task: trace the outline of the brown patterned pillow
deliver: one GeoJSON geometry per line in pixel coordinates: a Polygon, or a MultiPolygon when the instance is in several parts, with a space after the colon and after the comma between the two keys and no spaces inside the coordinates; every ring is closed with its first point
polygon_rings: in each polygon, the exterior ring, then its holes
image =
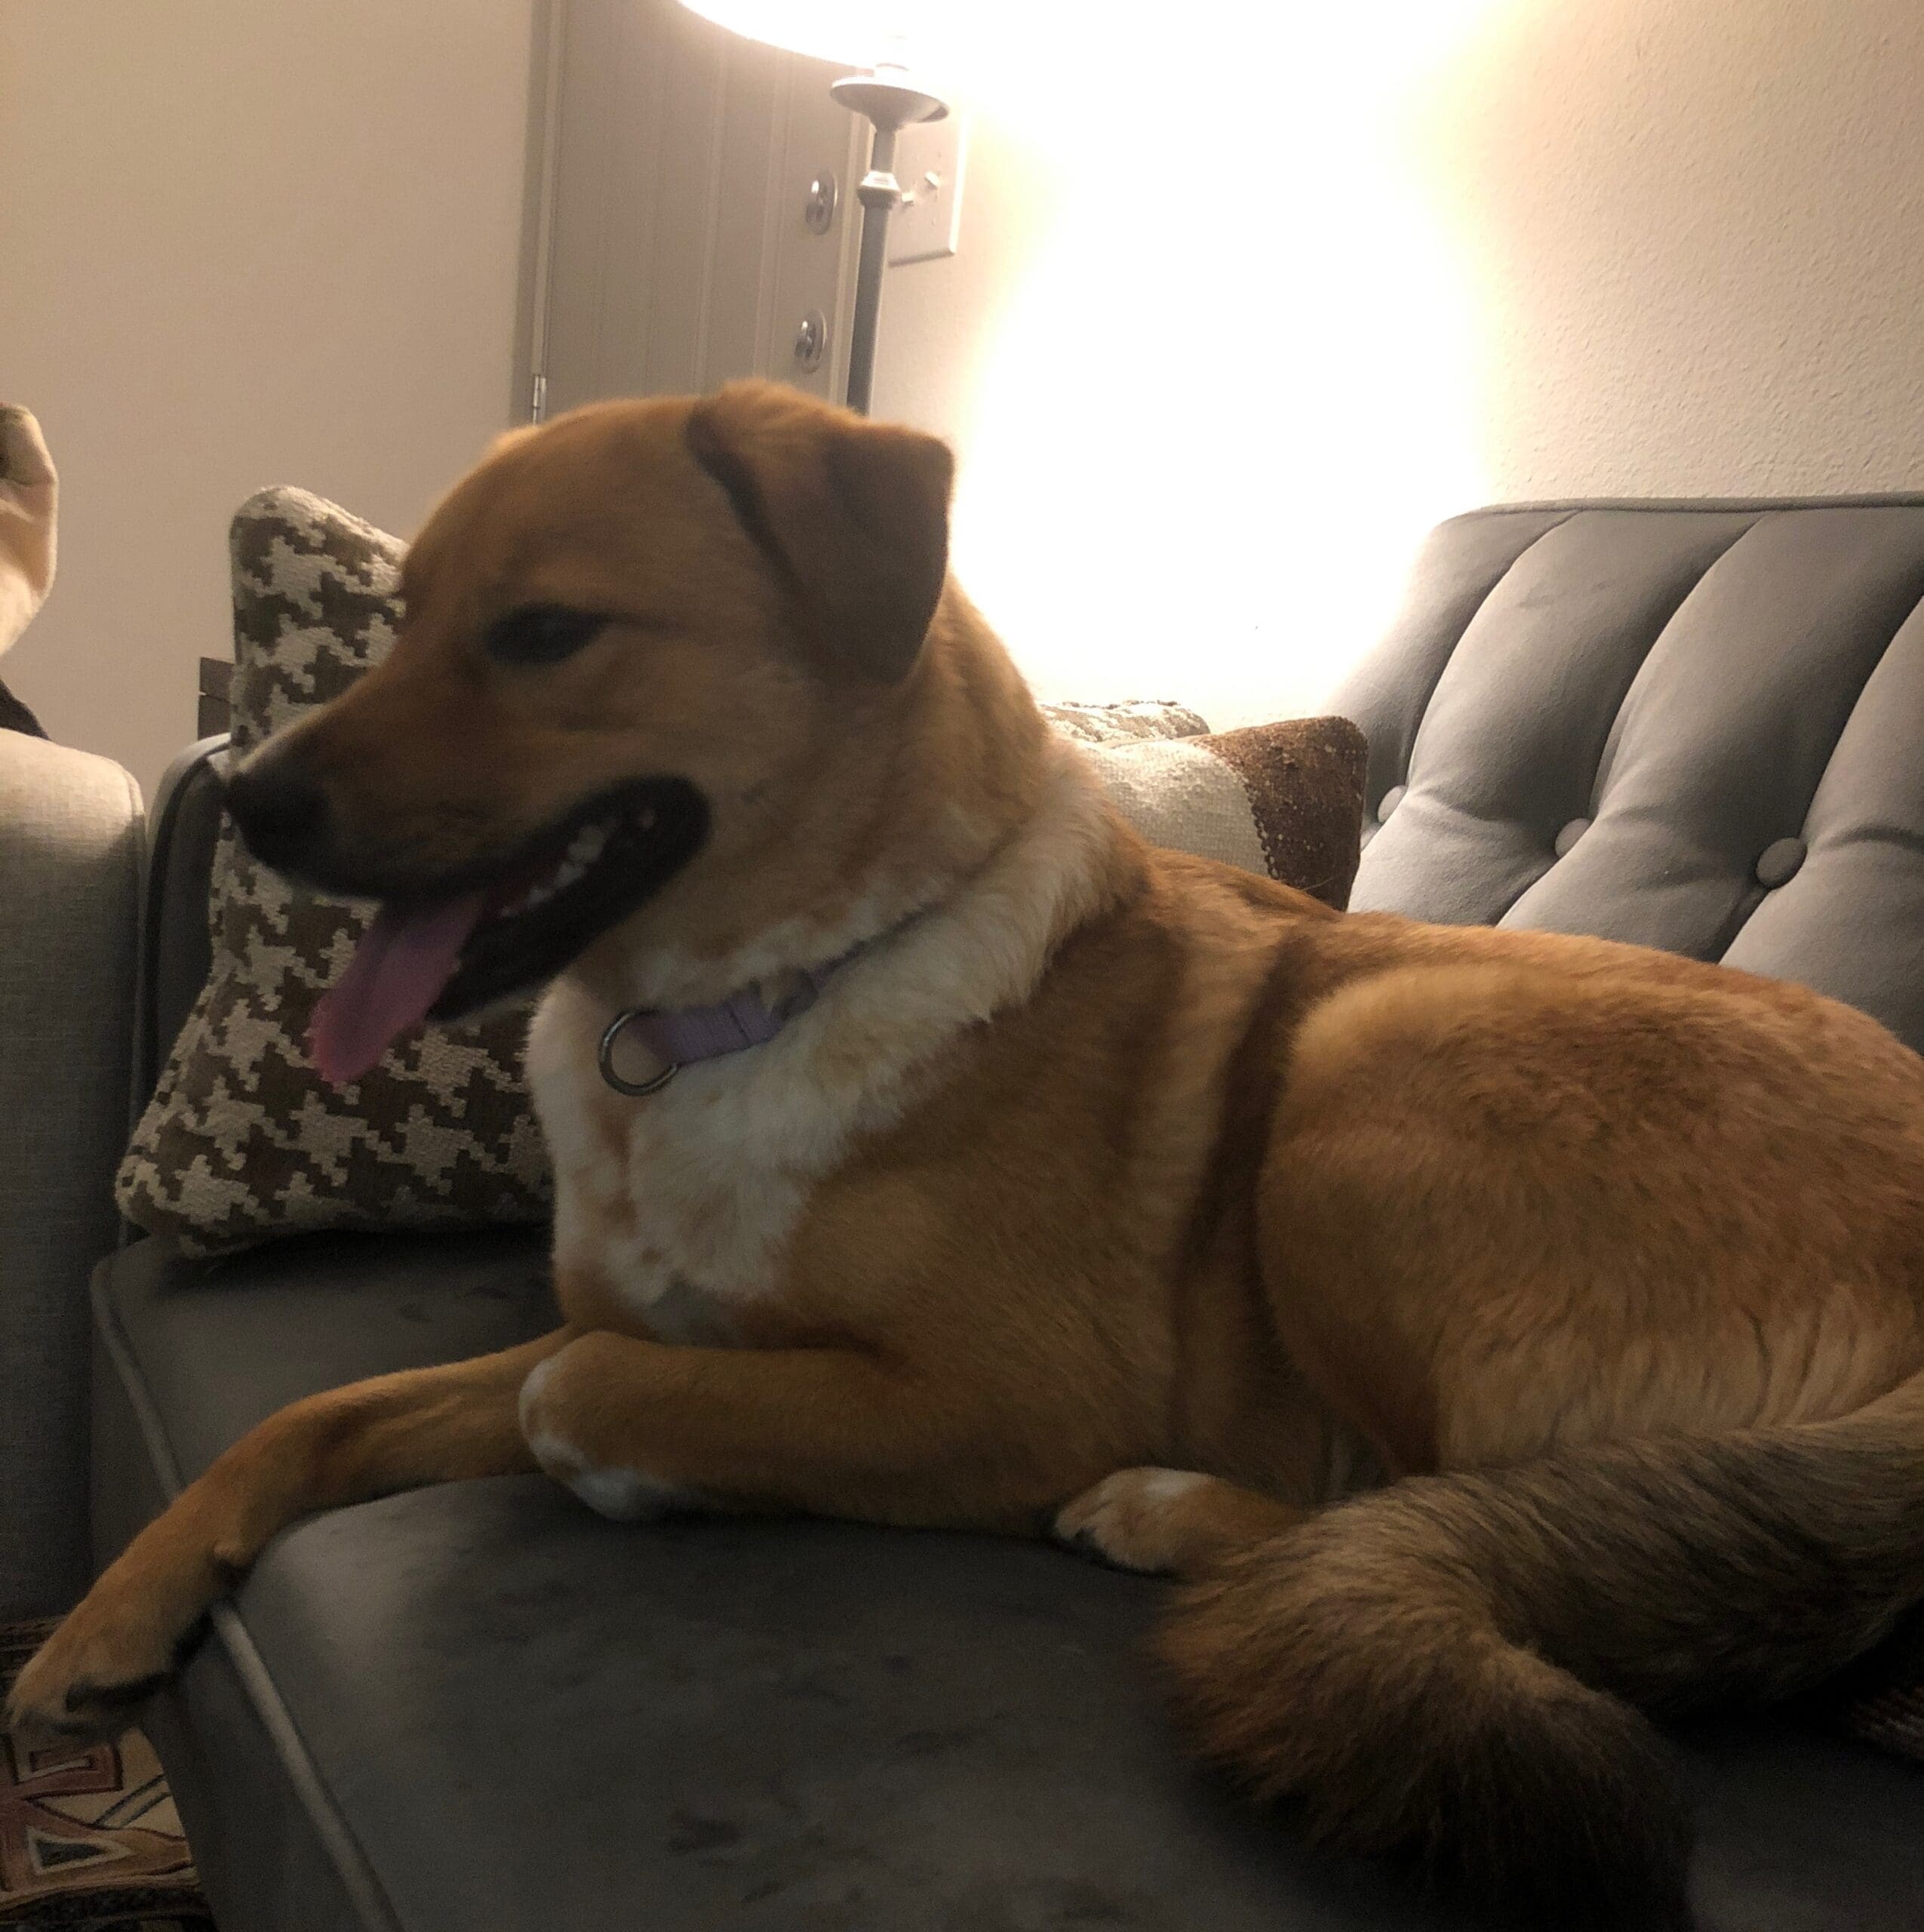
{"type": "MultiPolygon", "coordinates": [[[[312,1004],[349,958],[372,916],[367,910],[292,887],[254,861],[224,824],[216,848],[211,894],[213,961],[210,977],[174,1047],[119,1171],[116,1200],[128,1220],[198,1256],[238,1247],[272,1235],[327,1228],[425,1228],[544,1219],[551,1196],[548,1165],[521,1075],[526,1008],[463,1024],[426,1027],[399,1044],[363,1079],[338,1093],[323,1084],[309,1060],[304,1042],[312,1004]]],[[[402,544],[320,499],[284,488],[260,493],[243,506],[232,525],[236,658],[232,688],[233,749],[244,753],[286,723],[338,695],[392,646],[402,544]]]]}
{"type": "Polygon", "coordinates": [[[1367,746],[1360,731],[1346,719],[1334,717],[1288,721],[1214,734],[1092,747],[1086,754],[1127,819],[1152,843],[1236,865],[1302,889],[1339,909],[1345,906],[1359,861],[1367,746]]]}
{"type": "MultiPolygon", "coordinates": [[[[227,1251],[278,1234],[327,1229],[429,1228],[544,1219],[552,1197],[547,1163],[523,1081],[526,1007],[475,1023],[425,1028],[401,1041],[361,1081],[336,1092],[312,1069],[304,1042],[313,1003],[347,964],[370,918],[367,910],[292,887],[254,863],[224,825],[216,849],[211,894],[213,962],[209,979],[179,1037],[120,1168],[116,1200],[128,1221],[198,1257],[227,1251]]],[[[322,500],[294,489],[262,491],[242,506],[232,527],[236,659],[232,688],[233,750],[242,754],[284,724],[342,693],[392,645],[402,543],[322,500]]],[[[1056,728],[1091,745],[1205,731],[1202,719],[1170,703],[1047,706],[1056,728]]]]}

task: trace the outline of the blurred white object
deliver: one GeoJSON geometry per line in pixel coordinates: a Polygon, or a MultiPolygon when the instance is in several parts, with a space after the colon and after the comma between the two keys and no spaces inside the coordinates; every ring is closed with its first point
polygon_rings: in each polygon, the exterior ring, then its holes
{"type": "Polygon", "coordinates": [[[51,586],[57,566],[57,475],[35,416],[23,408],[0,403],[0,654],[11,648],[38,612],[51,586]]]}

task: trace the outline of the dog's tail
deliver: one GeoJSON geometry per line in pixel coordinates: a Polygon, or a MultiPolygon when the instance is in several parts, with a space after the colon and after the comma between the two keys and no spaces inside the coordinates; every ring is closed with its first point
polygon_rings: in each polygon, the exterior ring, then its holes
{"type": "Polygon", "coordinates": [[[1684,1876],[1690,1836],[1664,1746],[1646,1718],[1714,1701],[1772,1702],[1819,1681],[1876,1642],[1924,1592],[1924,1374],[1846,1418],[1702,1439],[1678,1439],[1565,1454],[1496,1472],[1415,1478],[1343,1506],[1243,1552],[1180,1599],[1159,1645],[1176,1684],[1178,1715],[1197,1748],[1267,1798],[1297,1800],[1314,1835],[1357,1850],[1403,1852],[1536,1924],[1670,1932],[1692,1925],[1684,1876]]]}

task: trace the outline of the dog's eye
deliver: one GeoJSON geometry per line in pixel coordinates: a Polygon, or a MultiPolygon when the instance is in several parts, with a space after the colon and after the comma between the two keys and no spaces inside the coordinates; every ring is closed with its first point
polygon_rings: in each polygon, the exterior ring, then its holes
{"type": "Polygon", "coordinates": [[[552,606],[536,606],[517,611],[497,620],[487,630],[484,641],[488,654],[500,663],[518,665],[542,665],[557,663],[585,645],[603,629],[606,620],[599,615],[552,606]]]}

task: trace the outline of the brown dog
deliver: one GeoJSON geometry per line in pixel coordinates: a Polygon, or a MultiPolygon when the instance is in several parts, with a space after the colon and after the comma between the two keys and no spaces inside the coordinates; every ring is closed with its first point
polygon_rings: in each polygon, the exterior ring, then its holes
{"type": "Polygon", "coordinates": [[[1686,1925],[1685,1834],[1648,1710],[1787,1694],[1871,1644],[1924,1589],[1924,1066],[1867,1018],[1793,986],[1603,943],[1338,914],[1262,879],[1144,847],[1118,820],[945,571],[946,451],[773,389],[742,386],[709,398],[599,405],[507,439],[438,509],[406,562],[407,629],[391,659],[343,700],[261,749],[232,787],[238,823],[270,863],[388,907],[324,1029],[323,1053],[346,1076],[412,1020],[552,978],[531,1040],[532,1079],[559,1181],[554,1276],[565,1327],[507,1354],[324,1393],[272,1417],[220,1457],[109,1568],[20,1680],[13,1721],[69,1734],[111,1727],[274,1534],[300,1515],[413,1484],[542,1466],[613,1515],[684,1503],[1030,1533],[1040,1521],[1122,1564],[1192,1577],[1162,1645],[1196,1745],[1345,1844],[1412,1850],[1558,1924],[1686,1925]],[[776,1015],[819,992],[764,1043],[690,1066],[645,1097],[618,1091],[597,1068],[614,1016],[755,995],[776,1015]]]}

